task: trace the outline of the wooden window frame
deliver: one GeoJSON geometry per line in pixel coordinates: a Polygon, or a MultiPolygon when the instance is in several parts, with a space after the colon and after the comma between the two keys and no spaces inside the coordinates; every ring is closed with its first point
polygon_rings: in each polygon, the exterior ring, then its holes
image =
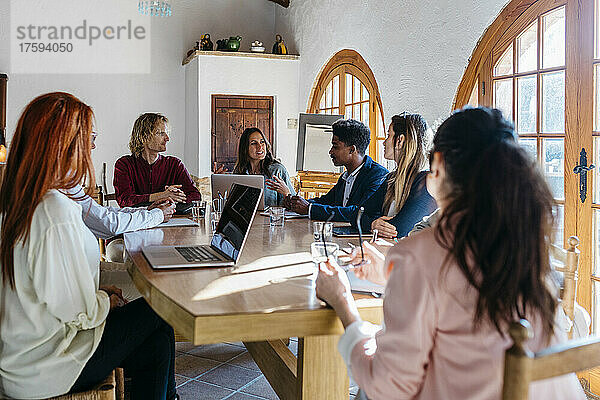
{"type": "Polygon", "coordinates": [[[369,147],[369,154],[374,160],[378,159],[379,155],[377,151],[378,146],[378,142],[384,140],[386,130],[381,98],[375,77],[371,69],[361,55],[354,50],[347,49],[343,49],[333,55],[320,71],[311,90],[307,110],[308,113],[318,113],[321,98],[327,87],[335,76],[339,76],[340,81],[338,110],[339,109],[341,115],[345,115],[345,74],[347,73],[357,77],[369,92],[369,127],[371,131],[371,141],[369,147]]]}

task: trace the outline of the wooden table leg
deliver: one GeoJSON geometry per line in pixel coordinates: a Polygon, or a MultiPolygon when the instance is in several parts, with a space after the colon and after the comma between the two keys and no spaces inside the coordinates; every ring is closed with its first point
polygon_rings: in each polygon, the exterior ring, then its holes
{"type": "Polygon", "coordinates": [[[337,343],[340,336],[310,336],[312,337],[298,338],[298,347],[297,388],[298,400],[347,400],[349,395],[349,380],[346,368],[342,358],[337,349],[337,343]]]}

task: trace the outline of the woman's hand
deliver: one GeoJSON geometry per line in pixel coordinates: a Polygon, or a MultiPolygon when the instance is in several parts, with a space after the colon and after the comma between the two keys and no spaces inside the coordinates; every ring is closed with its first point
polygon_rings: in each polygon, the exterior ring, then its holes
{"type": "Polygon", "coordinates": [[[148,210],[152,210],[152,209],[156,208],[160,209],[163,213],[163,222],[165,222],[169,221],[172,217],[174,213],[175,209],[175,203],[167,199],[165,200],[160,200],[153,203],[148,207],[148,210]]]}
{"type": "Polygon", "coordinates": [[[228,173],[228,171],[224,164],[222,164],[219,166],[217,162],[214,162],[213,165],[214,174],[221,174],[228,173]]]}
{"type": "Polygon", "coordinates": [[[124,305],[129,302],[123,297],[121,289],[111,285],[112,286],[103,286],[98,289],[105,291],[109,295],[110,303],[110,309],[111,311],[116,308],[124,305]]]}
{"type": "Polygon", "coordinates": [[[319,273],[316,282],[316,296],[328,304],[335,310],[343,325],[346,327],[360,318],[354,299],[352,295],[349,281],[347,275],[338,265],[332,257],[327,262],[319,264],[319,273]]]}
{"type": "Polygon", "coordinates": [[[355,248],[352,253],[350,263],[356,266],[353,271],[356,276],[360,279],[368,280],[381,285],[385,285],[387,281],[386,271],[384,269],[384,262],[385,258],[384,254],[373,245],[365,240],[363,243],[364,259],[363,263],[360,248],[355,248]]]}
{"type": "Polygon", "coordinates": [[[387,216],[383,216],[372,222],[371,227],[371,231],[378,229],[379,237],[386,238],[393,238],[397,237],[397,232],[395,226],[387,222],[394,217],[387,216]]]}
{"type": "Polygon", "coordinates": [[[270,179],[266,179],[265,182],[265,186],[269,189],[273,190],[284,196],[290,195],[290,191],[284,180],[275,175],[270,179]]]}

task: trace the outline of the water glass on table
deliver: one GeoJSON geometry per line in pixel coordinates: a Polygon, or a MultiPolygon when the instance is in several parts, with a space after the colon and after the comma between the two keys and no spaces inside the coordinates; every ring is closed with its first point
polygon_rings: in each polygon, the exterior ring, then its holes
{"type": "Polygon", "coordinates": [[[269,212],[269,222],[270,226],[284,226],[285,216],[285,208],[281,207],[270,207],[269,212]]]}
{"type": "Polygon", "coordinates": [[[311,244],[311,254],[314,262],[318,264],[318,263],[327,261],[329,256],[333,256],[337,263],[338,258],[339,246],[338,244],[332,242],[328,242],[316,241],[311,244]]]}
{"type": "Polygon", "coordinates": [[[319,241],[323,241],[327,242],[332,240],[333,226],[333,222],[316,221],[312,221],[313,234],[315,242],[319,241]]]}
{"type": "Polygon", "coordinates": [[[211,229],[213,233],[216,231],[219,221],[221,217],[221,212],[217,211],[213,211],[210,213],[210,217],[211,229]]]}
{"type": "Polygon", "coordinates": [[[192,201],[192,218],[196,221],[203,217],[206,207],[206,201],[196,200],[197,201],[192,201]]]}

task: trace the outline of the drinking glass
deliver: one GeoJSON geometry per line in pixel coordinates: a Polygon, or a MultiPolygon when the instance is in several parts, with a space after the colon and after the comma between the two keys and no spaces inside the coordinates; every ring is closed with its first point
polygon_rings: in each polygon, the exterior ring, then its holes
{"type": "Polygon", "coordinates": [[[212,211],[210,215],[211,229],[213,233],[216,231],[218,224],[219,221],[221,216],[221,212],[217,211],[212,211]]]}
{"type": "Polygon", "coordinates": [[[284,226],[285,216],[285,208],[281,207],[270,207],[269,212],[269,222],[270,226],[284,226]]]}
{"type": "Polygon", "coordinates": [[[333,223],[329,222],[317,221],[313,221],[312,223],[314,240],[315,242],[320,241],[332,241],[333,223]]]}
{"type": "Polygon", "coordinates": [[[206,207],[206,201],[196,200],[197,201],[192,201],[192,216],[194,220],[199,220],[204,214],[206,207]]]}
{"type": "Polygon", "coordinates": [[[338,257],[339,245],[335,243],[331,242],[327,242],[323,243],[322,241],[316,241],[311,244],[311,254],[314,262],[318,264],[318,263],[327,261],[328,256],[333,256],[336,262],[338,257]]]}

